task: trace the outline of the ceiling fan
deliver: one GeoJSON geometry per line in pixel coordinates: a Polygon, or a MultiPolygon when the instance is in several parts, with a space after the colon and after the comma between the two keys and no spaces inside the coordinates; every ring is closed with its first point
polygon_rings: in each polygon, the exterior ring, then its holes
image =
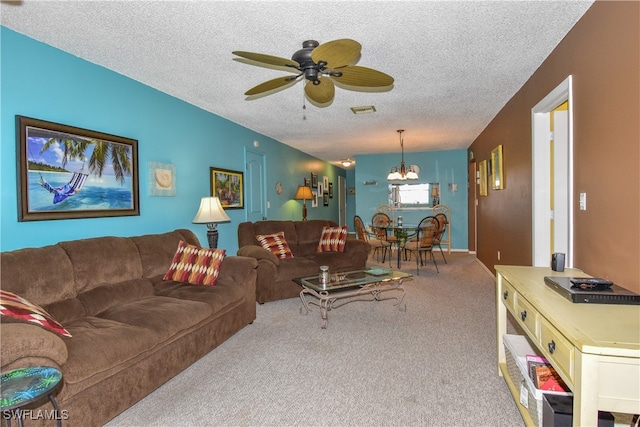
{"type": "Polygon", "coordinates": [[[250,61],[240,61],[255,65],[281,69],[295,73],[295,76],[280,77],[262,83],[245,92],[246,96],[265,95],[272,91],[292,85],[301,80],[306,80],[305,89],[306,97],[319,107],[326,107],[333,101],[335,94],[335,85],[347,90],[367,90],[385,88],[389,90],[394,82],[393,77],[379,71],[370,68],[354,65],[360,58],[361,44],[351,39],[340,39],[321,44],[314,40],[308,40],[302,43],[302,48],[294,53],[290,59],[257,53],[233,50],[233,54],[250,61]]]}

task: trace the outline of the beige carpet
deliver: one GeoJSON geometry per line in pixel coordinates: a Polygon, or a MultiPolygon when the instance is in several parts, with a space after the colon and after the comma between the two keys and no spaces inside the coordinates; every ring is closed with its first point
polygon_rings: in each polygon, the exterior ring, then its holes
{"type": "MultiPolygon", "coordinates": [[[[321,330],[318,308],[307,315],[300,315],[301,302],[297,298],[258,305],[256,322],[241,331],[162,387],[110,422],[108,426],[463,426],[522,426],[523,422],[502,378],[498,376],[496,366],[494,280],[472,255],[456,253],[447,256],[449,264],[443,264],[438,253],[440,273],[436,273],[432,263],[421,269],[421,275],[406,283],[406,312],[394,307],[391,301],[349,303],[330,312],[328,329],[321,330]]],[[[406,262],[403,270],[416,274],[415,263],[406,262]]]]}

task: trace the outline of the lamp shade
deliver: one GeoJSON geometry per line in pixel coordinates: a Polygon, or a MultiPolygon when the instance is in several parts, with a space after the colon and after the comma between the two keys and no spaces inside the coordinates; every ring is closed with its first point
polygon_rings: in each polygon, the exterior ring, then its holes
{"type": "Polygon", "coordinates": [[[213,223],[230,221],[230,219],[223,209],[218,197],[202,197],[200,206],[192,223],[213,223]]]}
{"type": "Polygon", "coordinates": [[[294,196],[295,201],[296,200],[309,200],[313,199],[313,196],[310,187],[306,186],[299,186],[294,196]]]}

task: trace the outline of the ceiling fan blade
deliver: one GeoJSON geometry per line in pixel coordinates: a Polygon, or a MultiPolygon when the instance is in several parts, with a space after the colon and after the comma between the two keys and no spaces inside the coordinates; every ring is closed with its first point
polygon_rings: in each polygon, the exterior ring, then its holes
{"type": "Polygon", "coordinates": [[[356,41],[349,39],[339,39],[325,43],[324,43],[315,48],[311,53],[311,57],[316,64],[320,61],[325,61],[327,64],[327,68],[338,68],[347,65],[355,64],[360,57],[361,44],[356,41]]]}
{"type": "Polygon", "coordinates": [[[308,81],[305,87],[305,93],[308,98],[312,101],[318,104],[328,104],[334,99],[335,93],[335,86],[333,82],[329,79],[325,78],[320,78],[320,84],[314,85],[312,81],[308,81]]]}
{"type": "Polygon", "coordinates": [[[280,77],[262,83],[248,90],[248,91],[244,94],[248,96],[255,95],[272,90],[285,86],[292,83],[296,83],[296,78],[292,77],[280,77]]]}
{"type": "Polygon", "coordinates": [[[358,66],[347,66],[336,70],[342,72],[342,76],[338,77],[332,76],[333,79],[342,84],[351,86],[368,87],[382,87],[391,86],[394,82],[394,78],[382,72],[370,68],[358,66]]]}
{"type": "Polygon", "coordinates": [[[283,67],[293,67],[294,69],[299,67],[299,64],[293,60],[270,55],[249,52],[241,51],[233,51],[232,53],[243,58],[244,58],[261,63],[283,67]]]}

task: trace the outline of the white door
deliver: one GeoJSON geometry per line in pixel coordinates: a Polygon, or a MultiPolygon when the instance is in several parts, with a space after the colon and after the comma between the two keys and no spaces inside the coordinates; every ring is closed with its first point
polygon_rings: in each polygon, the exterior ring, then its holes
{"type": "Polygon", "coordinates": [[[265,154],[254,152],[246,150],[246,168],[245,172],[246,188],[245,206],[247,221],[254,222],[266,219],[267,215],[266,190],[266,177],[265,154]]]}
{"type": "Polygon", "coordinates": [[[346,180],[343,176],[338,176],[338,192],[339,214],[339,225],[342,226],[347,225],[346,218],[346,180]]]}

